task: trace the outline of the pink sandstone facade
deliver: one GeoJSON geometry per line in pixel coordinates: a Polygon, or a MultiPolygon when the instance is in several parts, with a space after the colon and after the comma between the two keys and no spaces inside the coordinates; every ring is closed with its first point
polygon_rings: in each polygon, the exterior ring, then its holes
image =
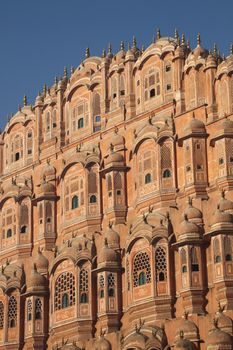
{"type": "Polygon", "coordinates": [[[8,122],[1,134],[0,145],[0,218],[1,222],[0,251],[0,349],[48,350],[167,350],[171,349],[222,350],[232,349],[233,287],[233,48],[225,59],[215,51],[210,52],[202,47],[199,35],[196,48],[191,49],[183,37],[161,37],[158,31],[156,40],[145,50],[138,50],[135,38],[132,46],[126,51],[122,42],[119,53],[113,54],[111,48],[101,57],[91,57],[87,48],[85,60],[68,76],[67,72],[49,88],[45,87],[32,106],[24,99],[24,105],[8,122]]]}

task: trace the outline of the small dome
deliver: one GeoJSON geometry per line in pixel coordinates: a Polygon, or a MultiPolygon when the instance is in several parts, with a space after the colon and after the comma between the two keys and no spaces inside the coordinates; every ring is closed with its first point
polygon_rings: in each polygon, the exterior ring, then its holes
{"type": "Polygon", "coordinates": [[[47,270],[48,268],[49,263],[48,260],[39,249],[38,252],[38,253],[35,260],[35,263],[39,271],[42,270],[47,270]]]}
{"type": "Polygon", "coordinates": [[[197,339],[198,337],[198,329],[195,323],[187,318],[188,315],[185,315],[183,318],[181,323],[177,331],[175,336],[176,340],[180,338],[181,338],[181,333],[187,339],[197,339]]]}
{"type": "Polygon", "coordinates": [[[193,117],[184,129],[185,133],[205,133],[206,131],[204,123],[200,120],[197,119],[193,117]]]}
{"type": "Polygon", "coordinates": [[[43,178],[46,177],[55,175],[56,171],[54,167],[48,162],[44,168],[43,168],[42,172],[42,176],[43,178]]]}
{"type": "Polygon", "coordinates": [[[181,349],[194,350],[195,348],[193,343],[189,340],[184,338],[180,338],[175,344],[175,349],[181,349]]]}
{"type": "Polygon", "coordinates": [[[222,312],[217,312],[217,322],[218,328],[222,330],[223,331],[228,332],[232,334],[232,329],[233,323],[231,318],[227,316],[222,312]]]}
{"type": "Polygon", "coordinates": [[[214,214],[212,218],[212,222],[211,225],[223,223],[233,223],[233,216],[230,214],[220,210],[219,207],[218,207],[214,214]]]}
{"type": "Polygon", "coordinates": [[[41,193],[46,194],[50,194],[50,195],[55,193],[56,189],[54,185],[52,183],[48,182],[43,182],[40,187],[39,191],[40,195],[41,193]]]}
{"type": "MultiPolygon", "coordinates": [[[[225,345],[232,346],[232,343],[231,336],[227,333],[217,328],[211,330],[208,335],[206,340],[207,346],[221,346],[225,345]]],[[[229,348],[230,350],[230,347],[229,348]]]]}
{"type": "Polygon", "coordinates": [[[131,48],[129,48],[126,54],[126,55],[125,59],[128,60],[134,60],[135,58],[134,54],[131,48]]]}
{"type": "Polygon", "coordinates": [[[124,344],[126,348],[131,347],[137,346],[141,349],[145,349],[146,339],[144,335],[138,331],[136,331],[128,337],[126,339],[124,344]]]}
{"type": "Polygon", "coordinates": [[[201,45],[198,45],[193,51],[193,55],[195,59],[203,58],[207,58],[209,54],[208,50],[203,48],[201,45]]]}
{"type": "Polygon", "coordinates": [[[110,153],[110,154],[106,160],[106,165],[110,164],[111,163],[120,163],[124,162],[124,157],[118,152],[114,152],[110,153]]]}
{"type": "Polygon", "coordinates": [[[230,133],[228,132],[233,131],[233,121],[227,118],[224,118],[224,119],[221,125],[221,129],[224,131],[230,133]]]}
{"type": "Polygon", "coordinates": [[[193,200],[189,199],[188,206],[188,207],[185,211],[184,213],[187,217],[188,220],[201,219],[202,219],[202,212],[198,209],[194,207],[193,208],[192,201],[193,200]]]}
{"type": "Polygon", "coordinates": [[[103,247],[102,248],[98,257],[98,264],[105,263],[117,262],[117,255],[115,251],[111,248],[108,246],[107,239],[105,239],[105,242],[103,247]]]}
{"type": "Polygon", "coordinates": [[[111,350],[111,345],[109,341],[102,336],[99,340],[96,341],[95,346],[95,350],[111,350]]]}
{"type": "Polygon", "coordinates": [[[222,211],[226,211],[233,210],[233,203],[232,201],[225,198],[225,194],[224,191],[222,191],[221,198],[219,202],[219,210],[222,211]]]}
{"type": "Polygon", "coordinates": [[[196,224],[189,221],[188,220],[187,216],[185,214],[184,216],[184,220],[181,222],[180,227],[180,235],[188,234],[192,233],[196,233],[199,234],[199,228],[196,224]]]}
{"type": "Polygon", "coordinates": [[[47,282],[46,278],[39,273],[36,268],[36,265],[34,265],[32,270],[30,278],[28,282],[27,288],[29,292],[32,291],[42,291],[46,288],[47,284],[47,282]]]}
{"type": "Polygon", "coordinates": [[[113,147],[124,146],[125,140],[123,136],[118,134],[119,133],[115,133],[115,134],[112,139],[111,142],[111,143],[113,147]]]}
{"type": "Polygon", "coordinates": [[[217,63],[216,58],[212,53],[209,53],[209,54],[206,61],[206,66],[209,67],[217,67],[217,63]]]}
{"type": "Polygon", "coordinates": [[[119,248],[120,241],[120,237],[118,233],[114,230],[113,231],[112,226],[109,226],[109,230],[108,228],[106,236],[107,237],[108,245],[111,248],[116,249],[114,248],[119,248]]]}

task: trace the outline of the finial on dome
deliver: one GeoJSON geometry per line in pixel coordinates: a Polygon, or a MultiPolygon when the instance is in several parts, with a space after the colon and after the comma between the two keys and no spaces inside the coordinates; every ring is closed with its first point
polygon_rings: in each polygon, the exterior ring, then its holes
{"type": "Polygon", "coordinates": [[[67,68],[68,67],[64,66],[63,77],[66,78],[67,78],[67,68]]]}
{"type": "Polygon", "coordinates": [[[184,310],[184,312],[183,316],[186,321],[188,318],[188,314],[189,314],[187,310],[184,310]]]}
{"type": "Polygon", "coordinates": [[[106,51],[107,50],[103,49],[102,54],[102,58],[105,58],[106,56],[106,51]]]}
{"type": "Polygon", "coordinates": [[[75,73],[73,72],[75,71],[73,66],[72,65],[70,70],[71,74],[75,73]]]}
{"type": "Polygon", "coordinates": [[[217,55],[217,46],[215,42],[214,44],[213,53],[216,58],[217,55]]]}
{"type": "Polygon", "coordinates": [[[46,95],[47,89],[47,85],[45,84],[44,83],[43,90],[44,95],[46,95]]]}
{"type": "Polygon", "coordinates": [[[18,111],[21,112],[21,105],[19,103],[18,107],[18,111]]]}
{"type": "Polygon", "coordinates": [[[90,51],[89,47],[87,47],[85,53],[85,58],[89,58],[90,56],[90,51]]]}
{"type": "Polygon", "coordinates": [[[132,47],[135,48],[137,47],[137,41],[135,36],[133,36],[133,43],[132,47]]]}
{"type": "Polygon", "coordinates": [[[108,48],[108,53],[111,54],[112,54],[112,46],[110,42],[108,48]]]}
{"type": "Polygon", "coordinates": [[[124,41],[121,41],[120,46],[120,50],[123,51],[124,51],[125,48],[124,41]]]}
{"type": "Polygon", "coordinates": [[[131,49],[131,46],[129,42],[128,44],[128,51],[132,50],[131,49]]]}
{"type": "Polygon", "coordinates": [[[231,44],[230,47],[230,55],[233,55],[233,44],[231,44]]]}
{"type": "Polygon", "coordinates": [[[145,52],[145,48],[143,44],[141,48],[141,53],[143,54],[145,52]]]}
{"type": "Polygon", "coordinates": [[[190,48],[190,42],[188,38],[187,40],[187,44],[186,45],[189,50],[190,48]]]}
{"type": "Polygon", "coordinates": [[[55,85],[59,84],[58,83],[58,79],[57,76],[55,76],[54,81],[55,85]]]}
{"type": "Polygon", "coordinates": [[[161,33],[159,28],[158,27],[156,36],[157,40],[161,38],[161,33]]]}
{"type": "Polygon", "coordinates": [[[178,31],[175,27],[175,32],[174,37],[177,42],[179,38],[179,36],[178,31]]]}
{"type": "Polygon", "coordinates": [[[23,105],[26,106],[27,106],[27,96],[25,94],[23,100],[23,105]]]}
{"type": "Polygon", "coordinates": [[[182,33],[181,45],[185,45],[185,35],[186,34],[182,33]]]}
{"type": "Polygon", "coordinates": [[[153,35],[152,40],[152,44],[156,43],[156,37],[157,36],[153,35]]]}
{"type": "Polygon", "coordinates": [[[200,46],[201,44],[201,36],[199,32],[197,35],[197,45],[200,46]]]}

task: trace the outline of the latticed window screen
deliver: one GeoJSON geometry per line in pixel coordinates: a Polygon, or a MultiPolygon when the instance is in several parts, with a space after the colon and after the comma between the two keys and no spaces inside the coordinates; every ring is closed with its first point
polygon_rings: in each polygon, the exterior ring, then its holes
{"type": "Polygon", "coordinates": [[[95,173],[91,170],[88,175],[88,191],[89,195],[91,193],[97,193],[97,178],[96,173],[95,173]]]}
{"type": "Polygon", "coordinates": [[[139,285],[139,276],[141,272],[144,272],[146,276],[146,283],[150,283],[151,281],[151,269],[149,255],[145,252],[140,252],[135,256],[134,260],[133,269],[133,283],[134,287],[140,286],[139,285]]]}
{"type": "Polygon", "coordinates": [[[161,148],[161,168],[162,170],[166,169],[170,169],[171,171],[172,166],[171,149],[171,144],[165,143],[164,143],[161,148]]]}
{"type": "Polygon", "coordinates": [[[111,297],[113,297],[115,293],[115,278],[113,274],[111,272],[108,276],[108,295],[111,297]]]}
{"type": "Polygon", "coordinates": [[[224,250],[225,260],[228,261],[232,261],[232,237],[228,236],[225,236],[224,239],[224,250]]]}
{"type": "Polygon", "coordinates": [[[28,321],[32,320],[32,302],[30,298],[27,302],[27,319],[28,321]]]}
{"type": "Polygon", "coordinates": [[[16,327],[17,321],[17,301],[15,297],[13,296],[12,295],[9,299],[8,310],[8,327],[12,328],[15,327],[16,327]]]}
{"type": "Polygon", "coordinates": [[[227,140],[226,143],[226,151],[228,159],[228,162],[232,163],[233,151],[233,141],[231,140],[227,140]]]}
{"type": "Polygon", "coordinates": [[[121,174],[118,172],[114,177],[114,183],[115,189],[121,189],[122,187],[122,183],[121,174]]]}
{"type": "Polygon", "coordinates": [[[99,282],[99,286],[100,288],[104,288],[105,283],[104,278],[104,276],[102,275],[100,275],[99,282]]]}
{"type": "Polygon", "coordinates": [[[3,329],[4,325],[4,305],[2,301],[0,301],[0,329],[3,329]]]}
{"type": "Polygon", "coordinates": [[[158,247],[156,250],[155,256],[156,270],[156,278],[157,282],[162,281],[166,281],[167,279],[167,264],[166,253],[166,249],[162,247],[158,247]]]}
{"type": "Polygon", "coordinates": [[[35,319],[37,319],[37,320],[42,318],[42,302],[40,298],[37,298],[35,302],[35,319]]]}
{"type": "Polygon", "coordinates": [[[186,265],[187,263],[186,251],[183,249],[182,249],[180,254],[181,258],[181,263],[182,265],[186,265]]]}
{"type": "Polygon", "coordinates": [[[67,294],[68,300],[68,305],[65,306],[71,306],[75,304],[75,278],[73,274],[69,272],[65,272],[61,274],[60,274],[56,281],[55,286],[55,292],[54,307],[55,311],[60,309],[63,308],[62,302],[64,298],[62,297],[67,294]]]}
{"type": "Polygon", "coordinates": [[[127,284],[128,292],[130,289],[130,279],[129,264],[129,260],[130,259],[126,258],[126,272],[127,284]]]}
{"type": "Polygon", "coordinates": [[[107,187],[108,191],[111,191],[112,189],[112,180],[111,175],[108,175],[107,180],[107,187]]]}
{"type": "Polygon", "coordinates": [[[22,204],[20,207],[20,222],[21,226],[24,225],[28,225],[29,217],[29,213],[28,206],[26,204],[22,204]]]}
{"type": "Polygon", "coordinates": [[[82,269],[80,272],[79,277],[79,286],[80,294],[84,293],[88,293],[89,287],[88,275],[88,271],[86,269],[82,269]]]}
{"type": "Polygon", "coordinates": [[[93,98],[93,102],[92,106],[93,110],[93,115],[95,118],[95,116],[100,114],[100,95],[96,93],[93,98]]]}
{"type": "Polygon", "coordinates": [[[220,247],[220,243],[218,238],[215,238],[213,243],[214,255],[214,262],[220,262],[221,260],[221,254],[220,247]]]}

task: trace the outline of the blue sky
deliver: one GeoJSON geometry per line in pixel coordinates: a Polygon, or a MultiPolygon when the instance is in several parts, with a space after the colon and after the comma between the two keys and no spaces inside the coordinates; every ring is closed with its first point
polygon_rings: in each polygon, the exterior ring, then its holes
{"type": "Polygon", "coordinates": [[[176,27],[181,35],[182,31],[190,39],[191,45],[195,47],[197,33],[201,32],[202,44],[207,48],[212,48],[215,41],[220,47],[221,52],[228,54],[230,44],[233,40],[233,0],[227,0],[196,0],[195,2],[179,0],[141,0],[120,0],[116,1],[108,0],[91,0],[87,1],[71,0],[0,0],[0,127],[3,127],[7,119],[7,115],[16,112],[19,104],[21,104],[25,93],[28,97],[29,103],[33,103],[36,95],[46,82],[47,86],[53,83],[54,77],[62,75],[64,66],[77,66],[84,57],[85,49],[88,45],[92,55],[101,55],[103,48],[106,48],[111,41],[114,53],[119,49],[120,41],[131,42],[134,34],[137,38],[138,46],[150,44],[158,26],[161,31],[161,35],[168,36],[173,34],[176,27]]]}

